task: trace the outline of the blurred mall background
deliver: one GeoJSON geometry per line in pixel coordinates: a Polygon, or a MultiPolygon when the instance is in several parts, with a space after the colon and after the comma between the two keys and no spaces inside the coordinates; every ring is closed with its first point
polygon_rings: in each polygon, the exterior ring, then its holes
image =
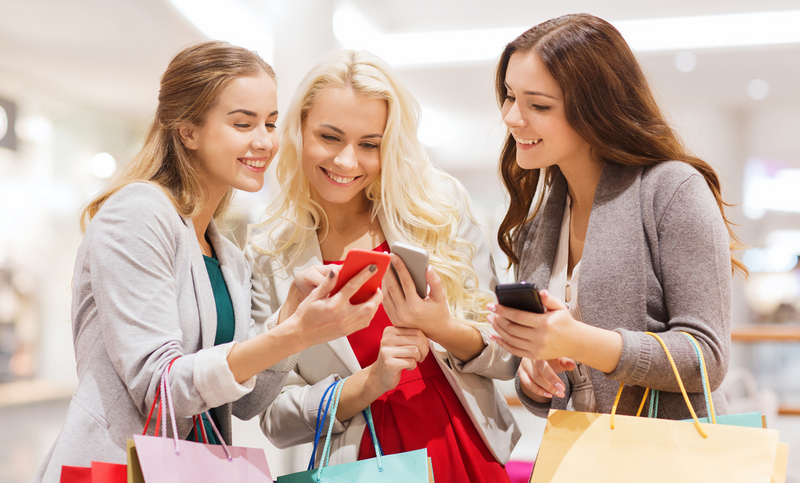
{"type": "MultiPolygon", "coordinates": [[[[566,13],[588,12],[613,21],[636,51],[668,115],[693,151],[719,169],[729,214],[748,249],[740,253],[752,275],[734,278],[733,360],[725,386],[735,410],[761,409],[791,448],[788,481],[800,482],[800,141],[800,3],[796,0],[673,0],[669,2],[566,0],[551,2],[535,0],[218,0],[0,0],[0,429],[0,482],[28,482],[60,429],[76,379],[70,320],[70,278],[80,235],[77,216],[81,207],[138,149],[155,107],[159,78],[171,57],[187,44],[205,38],[220,38],[257,50],[278,72],[280,109],[284,109],[299,79],[321,55],[339,47],[368,48],[395,66],[422,104],[420,136],[436,163],[462,180],[474,198],[476,213],[493,234],[507,203],[495,170],[503,129],[493,92],[493,66],[505,43],[535,23],[566,13]]],[[[238,445],[265,446],[275,475],[303,468],[309,453],[307,447],[281,452],[271,447],[253,421],[238,423],[238,445]]],[[[272,173],[263,192],[238,196],[231,217],[231,237],[241,243],[245,224],[258,219],[275,185],[272,173]]],[[[513,459],[530,462],[535,456],[544,423],[516,408],[525,435],[513,459]]]]}

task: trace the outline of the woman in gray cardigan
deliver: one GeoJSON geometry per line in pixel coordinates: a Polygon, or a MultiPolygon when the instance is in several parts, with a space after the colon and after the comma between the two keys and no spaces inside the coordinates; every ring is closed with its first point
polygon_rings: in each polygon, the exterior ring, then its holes
{"type": "Polygon", "coordinates": [[[58,482],[62,465],[89,466],[92,461],[126,463],[126,439],[142,432],[162,374],[172,362],[169,377],[179,436],[186,439],[193,432],[191,416],[210,409],[226,442],[231,443],[231,414],[246,420],[265,410],[282,388],[290,368],[286,358],[309,347],[366,327],[381,301],[380,294],[360,306],[349,305],[349,298],[371,274],[366,268],[337,296],[327,298],[335,282],[335,272],[321,267],[305,270],[291,289],[308,295],[292,314],[283,314],[281,325],[268,332],[254,324],[250,316],[250,270],[241,251],[218,233],[213,220],[224,213],[234,188],[255,192],[263,186],[264,172],[278,149],[276,85],[272,68],[252,52],[221,42],[203,42],[185,49],[174,58],[162,78],[157,112],[141,152],[83,212],[85,235],[78,252],[73,279],[72,320],[79,384],[68,410],[65,426],[33,481],[58,482]]]}
{"type": "Polygon", "coordinates": [[[719,181],[711,166],[688,153],[664,119],[631,50],[613,25],[587,14],[563,16],[535,26],[507,45],[496,70],[496,91],[509,134],[500,160],[500,171],[512,201],[498,233],[499,244],[515,265],[516,279],[537,284],[546,313],[534,314],[492,304],[492,319],[500,345],[522,358],[516,389],[525,407],[545,418],[550,408],[609,412],[620,384],[626,384],[618,412],[635,414],[646,387],[661,391],[658,417],[677,419],[690,417],[663,349],[646,331],[659,333],[674,357],[696,411],[705,414],[698,358],[683,330],[697,338],[706,362],[715,406],[720,413],[727,411],[723,395],[717,390],[726,372],[729,358],[732,266],[746,272],[730,251],[739,244],[724,214],[719,181]]]}

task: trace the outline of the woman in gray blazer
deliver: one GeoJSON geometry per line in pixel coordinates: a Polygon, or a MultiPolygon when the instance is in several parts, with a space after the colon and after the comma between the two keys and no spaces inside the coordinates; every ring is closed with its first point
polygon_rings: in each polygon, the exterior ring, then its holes
{"type": "Polygon", "coordinates": [[[169,378],[180,438],[187,438],[193,430],[191,417],[210,409],[226,442],[231,443],[231,414],[246,420],[262,412],[279,393],[290,369],[285,359],[292,354],[366,326],[381,301],[380,295],[359,306],[350,306],[349,297],[371,275],[367,268],[351,281],[339,297],[327,297],[335,281],[335,271],[312,267],[299,277],[294,289],[309,292],[301,304],[269,333],[253,323],[250,314],[250,270],[240,250],[220,235],[213,220],[224,214],[234,188],[255,192],[263,186],[264,172],[278,149],[276,87],[273,69],[254,53],[222,42],[203,42],[185,49],[172,60],[162,78],[158,109],[141,151],[110,185],[88,205],[81,218],[85,233],[74,268],[72,319],[79,385],[69,407],[65,425],[33,481],[58,482],[62,465],[89,466],[92,461],[126,463],[126,440],[143,431],[162,374],[172,362],[169,378]]]}
{"type": "Polygon", "coordinates": [[[679,332],[688,332],[698,340],[706,362],[715,406],[721,414],[727,407],[719,388],[729,362],[732,267],[747,272],[730,253],[739,244],[724,213],[718,177],[709,164],[689,154],[665,120],[628,45],[614,26],[589,14],[559,17],[535,26],[507,45],[496,70],[496,93],[509,132],[499,164],[512,203],[499,229],[498,242],[515,266],[516,279],[534,283],[540,288],[545,314],[532,314],[493,304],[491,317],[501,346],[523,358],[517,381],[519,397],[529,410],[546,418],[550,407],[609,412],[621,383],[632,387],[623,392],[619,413],[635,414],[646,387],[661,391],[658,417],[681,419],[691,417],[663,349],[646,331],[658,333],[671,351],[697,413],[705,413],[698,359],[689,339],[679,332]]]}

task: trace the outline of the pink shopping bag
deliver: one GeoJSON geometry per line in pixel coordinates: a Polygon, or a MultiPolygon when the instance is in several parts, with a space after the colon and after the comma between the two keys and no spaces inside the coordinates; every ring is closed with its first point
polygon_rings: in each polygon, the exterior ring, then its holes
{"type": "Polygon", "coordinates": [[[160,393],[165,404],[161,404],[160,424],[163,429],[161,438],[157,436],[133,435],[133,445],[129,440],[128,463],[130,475],[127,483],[187,483],[220,482],[227,481],[241,483],[274,483],[272,478],[263,449],[227,446],[211,417],[208,417],[221,445],[206,444],[178,439],[171,394],[167,378],[169,367],[162,375],[160,389],[160,393]],[[172,438],[167,438],[167,405],[171,418],[172,438]]]}

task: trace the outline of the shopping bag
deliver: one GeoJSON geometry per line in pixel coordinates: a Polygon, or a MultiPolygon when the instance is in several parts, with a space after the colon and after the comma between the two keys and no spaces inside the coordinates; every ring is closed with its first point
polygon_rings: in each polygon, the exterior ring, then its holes
{"type": "Polygon", "coordinates": [[[425,448],[418,450],[389,455],[384,455],[378,441],[369,407],[363,411],[375,449],[376,458],[329,466],[331,436],[342,388],[346,379],[334,382],[324,393],[320,405],[315,432],[315,441],[308,470],[278,477],[277,483],[424,483],[434,483],[433,470],[425,448]],[[330,422],[319,468],[313,469],[318,442],[328,413],[330,407],[330,422]],[[329,390],[333,390],[324,411],[322,407],[329,390]],[[330,403],[331,399],[333,403],[332,409],[330,403]]]}
{"type": "Polygon", "coordinates": [[[227,446],[212,419],[208,418],[221,445],[214,445],[178,439],[175,415],[168,379],[168,368],[162,375],[159,392],[161,412],[159,421],[163,427],[162,436],[133,435],[133,443],[128,443],[128,469],[130,474],[129,483],[193,483],[231,481],[239,483],[273,483],[263,449],[227,446]],[[172,438],[167,437],[167,421],[171,422],[172,438]],[[166,418],[168,406],[170,418],[166,418]]]}
{"type": "Polygon", "coordinates": [[[101,462],[92,462],[90,467],[62,466],[62,470],[60,478],[60,483],[127,483],[127,476],[126,465],[101,462]]]}
{"type": "Polygon", "coordinates": [[[693,417],[692,422],[614,415],[624,387],[621,383],[611,414],[602,414],[556,410],[550,412],[530,483],[587,481],[598,482],[683,482],[770,483],[775,470],[778,451],[778,432],[768,429],[718,424],[699,423],[666,344],[655,334],[647,332],[660,342],[669,359],[687,405],[693,417]]]}

